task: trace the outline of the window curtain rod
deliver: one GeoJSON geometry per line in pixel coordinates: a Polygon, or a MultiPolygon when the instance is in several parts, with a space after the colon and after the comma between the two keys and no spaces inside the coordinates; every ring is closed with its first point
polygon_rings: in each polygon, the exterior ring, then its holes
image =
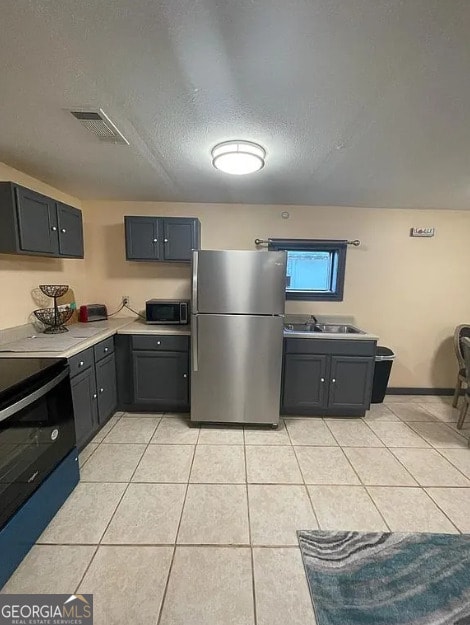
{"type": "MultiPolygon", "coordinates": [[[[277,239],[263,239],[255,238],[254,242],[256,246],[269,245],[270,241],[274,241],[277,239]]],[[[350,240],[346,241],[347,245],[351,245],[357,247],[361,245],[361,241],[356,239],[357,240],[350,240]]]]}

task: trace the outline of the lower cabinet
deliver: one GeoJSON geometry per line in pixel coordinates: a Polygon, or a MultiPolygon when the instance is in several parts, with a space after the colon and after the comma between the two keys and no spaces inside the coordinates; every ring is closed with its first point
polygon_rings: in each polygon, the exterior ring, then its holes
{"type": "Polygon", "coordinates": [[[284,375],[284,385],[283,402],[285,407],[299,408],[305,410],[320,408],[326,405],[326,388],[325,381],[327,373],[327,356],[318,356],[307,354],[289,354],[285,356],[284,375]]]}
{"type": "Polygon", "coordinates": [[[116,370],[115,358],[113,353],[96,363],[96,381],[98,405],[98,420],[100,425],[104,424],[111,414],[115,412],[117,405],[116,370]]]}
{"type": "Polygon", "coordinates": [[[283,372],[282,403],[282,412],[286,414],[299,414],[317,416],[362,416],[369,407],[370,403],[375,362],[375,352],[376,346],[374,341],[362,341],[306,339],[286,339],[283,372]]]}
{"type": "Polygon", "coordinates": [[[116,356],[118,383],[118,408],[123,411],[148,412],[189,412],[190,385],[189,336],[183,335],[116,335],[116,356]]]}
{"type": "Polygon", "coordinates": [[[98,425],[98,416],[95,371],[92,367],[71,378],[71,384],[77,445],[80,450],[89,438],[91,433],[94,432],[98,425]]]}
{"type": "Polygon", "coordinates": [[[164,406],[166,410],[172,410],[176,411],[187,409],[189,401],[188,358],[186,352],[166,352],[132,351],[133,384],[133,400],[135,404],[158,406],[164,406]]]}
{"type": "Polygon", "coordinates": [[[82,449],[117,409],[116,370],[113,339],[106,339],[93,348],[84,351],[70,358],[69,362],[71,374],[71,384],[77,445],[78,449],[82,449]],[[103,355],[112,350],[111,354],[103,355]]]}

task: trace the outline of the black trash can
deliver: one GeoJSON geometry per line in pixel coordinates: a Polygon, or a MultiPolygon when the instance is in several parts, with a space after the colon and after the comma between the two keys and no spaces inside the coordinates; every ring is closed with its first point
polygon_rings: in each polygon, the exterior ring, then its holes
{"type": "Polygon", "coordinates": [[[386,392],[395,353],[389,348],[381,346],[378,346],[376,352],[375,365],[372,394],[371,403],[383,403],[386,392]]]}

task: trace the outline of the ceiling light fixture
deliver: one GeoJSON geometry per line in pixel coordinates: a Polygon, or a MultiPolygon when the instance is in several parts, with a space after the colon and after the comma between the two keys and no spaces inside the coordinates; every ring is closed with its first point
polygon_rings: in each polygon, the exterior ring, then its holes
{"type": "Polygon", "coordinates": [[[258,144],[246,141],[237,140],[223,142],[217,145],[211,150],[212,159],[212,163],[215,168],[229,174],[238,175],[244,175],[258,171],[264,167],[266,154],[265,149],[258,144]]]}

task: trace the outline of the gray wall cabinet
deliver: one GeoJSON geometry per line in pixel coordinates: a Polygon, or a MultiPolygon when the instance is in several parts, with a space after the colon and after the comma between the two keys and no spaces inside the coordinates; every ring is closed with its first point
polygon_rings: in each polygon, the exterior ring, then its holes
{"type": "Polygon", "coordinates": [[[190,355],[189,336],[173,335],[116,335],[116,359],[118,382],[118,410],[150,412],[172,411],[185,412],[189,411],[190,355]]]}
{"type": "Polygon", "coordinates": [[[78,449],[82,449],[95,434],[114,413],[117,407],[116,368],[114,352],[114,341],[112,337],[70,358],[69,361],[76,436],[78,449]]]}
{"type": "Polygon", "coordinates": [[[82,215],[80,210],[62,203],[56,202],[59,248],[59,252],[61,256],[74,257],[84,257],[83,234],[82,215]]]}
{"type": "Polygon", "coordinates": [[[82,216],[80,210],[56,201],[48,197],[11,182],[0,182],[0,253],[4,253],[76,258],[84,258],[82,216]]]}
{"type": "Polygon", "coordinates": [[[192,250],[200,248],[200,221],[196,218],[184,218],[124,216],[126,244],[126,259],[138,261],[191,262],[192,250]]]}
{"type": "Polygon", "coordinates": [[[363,416],[370,405],[374,370],[376,345],[374,341],[329,340],[293,338],[285,340],[285,352],[283,368],[282,404],[281,411],[286,414],[299,414],[317,416],[363,416]]]}

